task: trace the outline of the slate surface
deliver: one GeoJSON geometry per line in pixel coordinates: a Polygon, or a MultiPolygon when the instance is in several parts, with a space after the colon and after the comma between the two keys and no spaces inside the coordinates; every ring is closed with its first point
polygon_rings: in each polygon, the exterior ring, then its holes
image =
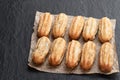
{"type": "Polygon", "coordinates": [[[35,70],[29,67],[28,67],[27,63],[28,63],[27,59],[28,59],[30,45],[31,35],[33,31],[33,26],[35,14],[37,10],[43,12],[49,11],[50,12],[54,14],[58,13],[63,12],[69,15],[82,15],[87,17],[91,16],[93,17],[100,18],[104,16],[111,17],[109,18],[114,18],[117,20],[116,29],[116,35],[115,39],[116,39],[117,50],[119,61],[119,65],[120,63],[120,41],[119,43],[120,37],[120,0],[46,0],[0,0],[0,80],[120,80],[120,73],[113,74],[109,76],[97,74],[89,75],[73,75],[57,74],[41,72],[35,70]]]}

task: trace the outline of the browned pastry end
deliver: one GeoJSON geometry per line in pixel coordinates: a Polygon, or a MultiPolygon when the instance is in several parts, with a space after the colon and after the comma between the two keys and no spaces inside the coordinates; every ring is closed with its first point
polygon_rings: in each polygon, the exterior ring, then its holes
{"type": "Polygon", "coordinates": [[[99,57],[99,67],[102,72],[110,72],[112,69],[113,64],[114,60],[114,53],[112,44],[108,42],[105,42],[101,47],[99,57]]]}
{"type": "Polygon", "coordinates": [[[110,41],[113,35],[113,29],[112,24],[109,18],[105,17],[103,17],[99,22],[99,29],[98,36],[100,41],[102,42],[106,42],[110,41]]]}
{"type": "Polygon", "coordinates": [[[84,17],[80,16],[75,16],[77,17],[74,17],[71,23],[69,30],[69,35],[71,39],[78,39],[79,38],[83,28],[84,24],[84,17]]]}
{"type": "Polygon", "coordinates": [[[47,37],[42,37],[38,39],[35,49],[33,52],[32,59],[33,62],[38,65],[43,63],[44,62],[49,51],[50,46],[51,42],[47,37]]]}
{"type": "Polygon", "coordinates": [[[96,39],[95,38],[96,32],[97,34],[98,27],[97,22],[95,18],[89,17],[91,18],[88,18],[85,22],[85,23],[82,35],[85,41],[92,40],[96,39]]]}
{"type": "Polygon", "coordinates": [[[47,36],[48,36],[51,29],[52,23],[52,15],[48,12],[44,13],[43,12],[40,16],[40,18],[37,32],[38,37],[47,36]]]}
{"type": "Polygon", "coordinates": [[[78,64],[80,60],[81,52],[81,45],[78,41],[74,40],[71,40],[73,41],[69,42],[66,55],[66,65],[67,67],[72,69],[75,68],[78,64]]]}
{"type": "Polygon", "coordinates": [[[50,65],[56,66],[60,64],[61,63],[65,53],[66,47],[66,41],[62,38],[58,38],[54,40],[51,47],[50,51],[49,60],[50,65]]]}
{"type": "Polygon", "coordinates": [[[85,71],[89,71],[93,65],[93,64],[95,60],[96,52],[96,45],[93,41],[90,41],[86,42],[83,46],[81,58],[80,64],[81,68],[85,71]]]}
{"type": "Polygon", "coordinates": [[[63,13],[61,13],[57,15],[54,23],[52,31],[54,38],[63,37],[65,33],[67,25],[68,19],[67,15],[63,13]]]}

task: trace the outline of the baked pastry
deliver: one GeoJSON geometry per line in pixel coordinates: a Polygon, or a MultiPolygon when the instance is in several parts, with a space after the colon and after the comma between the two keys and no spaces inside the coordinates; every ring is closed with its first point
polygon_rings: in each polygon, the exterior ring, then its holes
{"type": "Polygon", "coordinates": [[[44,37],[39,38],[36,45],[34,52],[33,50],[32,60],[34,63],[38,65],[43,63],[44,62],[49,51],[50,46],[51,42],[48,38],[43,36],[44,37]]]}
{"type": "Polygon", "coordinates": [[[52,15],[48,12],[44,13],[43,12],[40,16],[40,18],[37,32],[38,37],[47,36],[48,36],[51,29],[52,23],[52,15]]]}
{"type": "Polygon", "coordinates": [[[92,40],[96,39],[95,38],[96,32],[97,34],[98,27],[97,22],[95,18],[89,17],[91,18],[88,18],[85,22],[85,23],[82,35],[85,41],[92,40]]]}
{"type": "Polygon", "coordinates": [[[67,25],[68,19],[67,15],[63,13],[61,13],[57,15],[54,23],[52,31],[54,38],[61,37],[63,37],[64,36],[67,25]]]}
{"type": "Polygon", "coordinates": [[[99,67],[102,72],[110,72],[112,69],[113,64],[114,60],[114,52],[112,44],[108,42],[105,42],[101,47],[99,57],[99,67]]]}
{"type": "Polygon", "coordinates": [[[105,42],[110,41],[113,35],[112,23],[111,22],[109,18],[105,17],[103,17],[99,22],[99,30],[98,35],[99,39],[101,42],[105,42]]]}
{"type": "Polygon", "coordinates": [[[54,40],[51,47],[50,51],[49,60],[50,65],[56,66],[60,64],[64,56],[66,48],[66,41],[62,38],[58,38],[54,40]]]}
{"type": "Polygon", "coordinates": [[[72,39],[78,39],[79,38],[83,28],[84,24],[84,17],[80,16],[77,16],[73,18],[71,25],[69,29],[69,37],[72,39]]]}
{"type": "Polygon", "coordinates": [[[78,41],[74,40],[70,41],[72,42],[69,42],[66,55],[66,65],[67,67],[72,69],[76,67],[78,64],[80,60],[80,55],[81,57],[80,53],[81,55],[81,45],[78,41]]]}
{"type": "Polygon", "coordinates": [[[86,42],[83,46],[81,58],[80,65],[83,70],[86,71],[90,70],[93,65],[94,61],[95,61],[96,51],[96,45],[93,41],[90,41],[86,42]]]}

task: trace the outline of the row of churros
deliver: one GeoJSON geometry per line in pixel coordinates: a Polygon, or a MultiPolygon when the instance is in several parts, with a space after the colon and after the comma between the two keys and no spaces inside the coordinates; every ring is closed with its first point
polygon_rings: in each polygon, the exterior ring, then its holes
{"type": "MultiPolygon", "coordinates": [[[[75,40],[80,38],[81,33],[85,41],[92,40],[96,39],[95,38],[96,33],[98,32],[98,35],[99,39],[102,43],[107,42],[108,42],[112,39],[113,33],[112,24],[109,18],[105,17],[104,17],[100,19],[98,24],[97,25],[97,20],[95,18],[89,17],[86,21],[83,16],[75,16],[72,20],[68,32],[70,38],[75,40]]],[[[50,35],[49,34],[51,30],[53,37],[54,35],[54,38],[62,37],[64,36],[68,25],[67,26],[68,22],[67,24],[68,20],[68,16],[66,14],[62,13],[61,13],[57,15],[56,16],[54,22],[53,21],[53,15],[52,15],[48,12],[44,13],[43,12],[40,16],[40,18],[38,28],[38,32],[37,30],[38,37],[46,36],[50,35]]]]}
{"type": "MultiPolygon", "coordinates": [[[[80,67],[85,71],[89,71],[92,67],[95,61],[96,57],[96,47],[97,47],[95,43],[93,41],[89,41],[84,43],[83,48],[81,45],[79,41],[75,40],[70,41],[67,46],[66,42],[63,38],[59,38],[61,37],[55,39],[51,44],[51,42],[48,37],[42,36],[44,37],[39,38],[36,45],[34,52],[33,50],[32,59],[33,63],[37,65],[40,65],[45,62],[47,56],[48,54],[48,60],[50,65],[52,66],[56,66],[60,65],[61,61],[62,62],[64,55],[65,57],[65,63],[67,68],[74,69],[77,65],[78,67],[79,61],[80,63],[80,67]]],[[[99,67],[102,72],[109,72],[113,69],[112,68],[114,62],[113,58],[114,60],[114,53],[112,44],[108,42],[104,42],[106,43],[103,43],[100,49],[100,52],[98,58],[99,56],[98,63],[99,67]]]]}

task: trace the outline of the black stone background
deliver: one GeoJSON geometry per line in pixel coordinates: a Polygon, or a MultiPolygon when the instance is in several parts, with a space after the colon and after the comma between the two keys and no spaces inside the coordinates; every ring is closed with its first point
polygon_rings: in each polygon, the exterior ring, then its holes
{"type": "Polygon", "coordinates": [[[93,16],[91,17],[100,18],[106,16],[110,18],[115,18],[117,21],[115,33],[116,35],[115,40],[116,38],[117,51],[119,59],[119,65],[120,63],[120,41],[119,43],[120,37],[120,0],[0,0],[0,80],[120,80],[120,73],[109,75],[111,76],[102,75],[98,74],[88,75],[78,75],[70,74],[72,75],[62,74],[57,74],[42,72],[40,72],[29,67],[28,66],[28,59],[29,51],[30,47],[31,35],[33,31],[33,25],[36,11],[38,10],[39,11],[44,12],[48,11],[54,14],[54,13],[58,13],[63,12],[70,15],[82,15],[88,17],[93,16]]]}

